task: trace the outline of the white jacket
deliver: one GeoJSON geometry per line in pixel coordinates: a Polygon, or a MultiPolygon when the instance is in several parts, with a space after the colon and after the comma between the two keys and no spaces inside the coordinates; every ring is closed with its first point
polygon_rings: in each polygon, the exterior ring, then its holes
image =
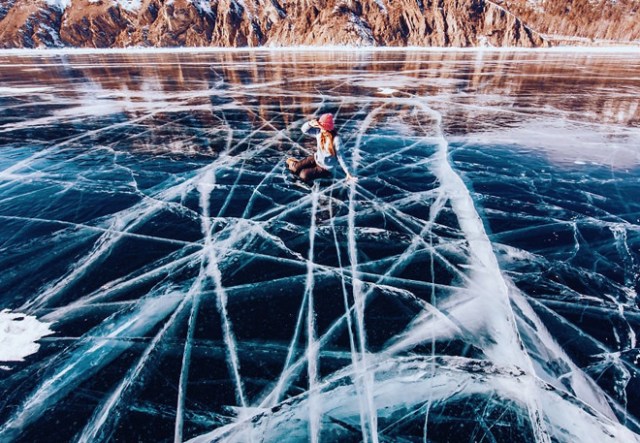
{"type": "Polygon", "coordinates": [[[330,171],[334,169],[337,162],[346,174],[349,175],[349,172],[340,152],[341,144],[340,136],[335,136],[333,139],[333,145],[336,155],[337,156],[332,156],[330,152],[322,145],[321,134],[321,129],[319,128],[310,126],[309,122],[305,122],[300,130],[306,134],[315,136],[317,141],[317,149],[314,155],[315,160],[317,165],[325,169],[330,171]]]}

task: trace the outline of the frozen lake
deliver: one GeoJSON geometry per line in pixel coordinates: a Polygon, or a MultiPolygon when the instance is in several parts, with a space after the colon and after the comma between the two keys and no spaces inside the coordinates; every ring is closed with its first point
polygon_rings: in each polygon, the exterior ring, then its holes
{"type": "Polygon", "coordinates": [[[637,54],[549,52],[399,52],[265,52],[86,54],[0,54],[0,355],[0,441],[389,442],[640,442],[640,303],[640,59],[637,54]],[[360,180],[354,183],[337,178],[307,187],[295,181],[285,168],[284,159],[309,153],[316,142],[299,131],[304,121],[326,111],[335,113],[347,163],[360,180]]]}

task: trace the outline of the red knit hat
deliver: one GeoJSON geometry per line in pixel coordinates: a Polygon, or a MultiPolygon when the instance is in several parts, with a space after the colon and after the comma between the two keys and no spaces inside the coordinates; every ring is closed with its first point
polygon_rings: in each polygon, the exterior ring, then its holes
{"type": "Polygon", "coordinates": [[[318,122],[321,128],[324,129],[328,131],[332,131],[334,128],[334,124],[333,115],[330,113],[326,113],[321,116],[318,120],[318,122]]]}

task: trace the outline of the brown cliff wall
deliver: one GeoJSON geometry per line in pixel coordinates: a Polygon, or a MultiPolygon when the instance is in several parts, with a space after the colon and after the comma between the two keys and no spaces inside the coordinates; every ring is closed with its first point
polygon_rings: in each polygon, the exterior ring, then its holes
{"type": "Polygon", "coordinates": [[[0,47],[10,48],[21,47],[54,47],[64,45],[57,36],[62,12],[56,8],[44,7],[40,1],[28,2],[21,0],[10,0],[0,11],[0,47]]]}
{"type": "Polygon", "coordinates": [[[402,46],[447,46],[464,47],[485,45],[530,47],[545,46],[546,41],[514,15],[501,7],[485,0],[313,0],[299,1],[277,0],[217,0],[193,2],[189,0],[142,0],[139,9],[129,10],[113,0],[72,0],[70,7],[62,8],[48,4],[46,0],[7,0],[0,12],[0,46],[5,48],[66,46],[77,47],[101,47],[153,46],[160,47],[191,46],[212,46],[221,47],[315,45],[402,46]]]}
{"type": "Polygon", "coordinates": [[[621,42],[640,41],[640,0],[535,0],[531,1],[515,0],[494,0],[520,17],[534,29],[554,40],[563,39],[569,42],[573,39],[602,40],[621,42]]]}

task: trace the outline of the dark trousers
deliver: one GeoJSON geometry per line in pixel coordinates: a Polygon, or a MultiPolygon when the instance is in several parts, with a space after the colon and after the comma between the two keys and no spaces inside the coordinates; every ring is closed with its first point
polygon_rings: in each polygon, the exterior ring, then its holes
{"type": "Polygon", "coordinates": [[[297,162],[296,162],[293,168],[292,172],[300,177],[304,181],[312,181],[319,178],[331,177],[331,172],[317,165],[317,164],[313,155],[312,155],[302,160],[297,162]]]}

